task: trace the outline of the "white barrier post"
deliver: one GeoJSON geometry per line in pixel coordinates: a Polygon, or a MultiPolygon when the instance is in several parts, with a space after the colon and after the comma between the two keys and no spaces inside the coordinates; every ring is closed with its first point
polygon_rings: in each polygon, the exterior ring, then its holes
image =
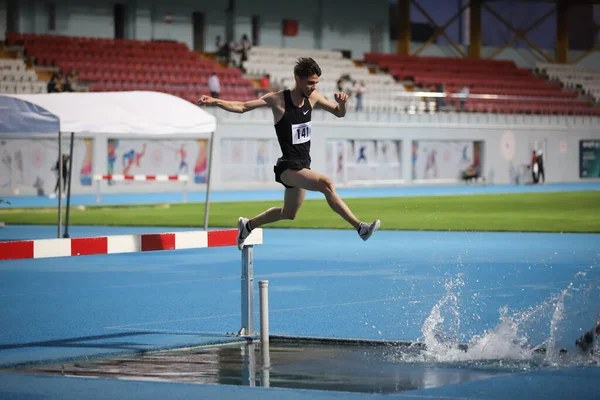
{"type": "Polygon", "coordinates": [[[239,332],[240,336],[250,336],[254,335],[254,287],[253,264],[253,246],[244,246],[242,252],[242,274],[241,278],[242,304],[242,326],[239,332]]]}
{"type": "Polygon", "coordinates": [[[262,387],[270,387],[270,363],[269,344],[261,347],[262,355],[262,360],[263,364],[261,370],[261,383],[262,387]]]}
{"type": "Polygon", "coordinates": [[[262,357],[261,382],[262,387],[270,387],[270,359],[269,336],[268,293],[268,281],[262,279],[259,283],[260,313],[260,330],[261,352],[262,357]]]}
{"type": "Polygon", "coordinates": [[[206,183],[206,194],[205,198],[204,219],[204,231],[208,230],[209,216],[210,191],[211,178],[212,172],[212,164],[214,144],[214,132],[211,133],[210,143],[207,174],[206,183]]]}
{"type": "Polygon", "coordinates": [[[263,346],[266,344],[268,347],[269,341],[269,333],[268,296],[268,281],[262,279],[259,283],[260,312],[260,339],[263,346]]]}
{"type": "Polygon", "coordinates": [[[61,131],[59,129],[58,136],[58,169],[59,167],[58,176],[58,219],[57,230],[58,228],[57,238],[61,238],[62,222],[62,182],[63,178],[62,173],[63,166],[62,147],[61,145],[62,143],[61,131]]]}
{"type": "Polygon", "coordinates": [[[256,385],[255,348],[256,345],[253,343],[249,343],[246,347],[242,347],[243,362],[242,371],[242,385],[245,386],[255,387],[256,385]]]}

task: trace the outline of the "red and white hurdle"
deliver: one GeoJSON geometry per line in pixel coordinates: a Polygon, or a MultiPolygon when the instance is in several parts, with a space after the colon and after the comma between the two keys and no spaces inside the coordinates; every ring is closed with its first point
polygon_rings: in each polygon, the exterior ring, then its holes
{"type": "Polygon", "coordinates": [[[97,182],[97,186],[96,203],[99,204],[101,199],[101,181],[147,181],[170,182],[176,181],[183,182],[183,192],[184,202],[187,202],[187,183],[189,180],[189,175],[134,175],[112,174],[103,175],[95,174],[92,179],[97,182]]]}
{"type": "MultiPolygon", "coordinates": [[[[0,260],[11,260],[62,257],[109,254],[135,253],[139,252],[207,248],[230,246],[237,246],[237,230],[215,230],[213,231],[188,231],[151,234],[105,236],[97,237],[44,239],[0,242],[0,260]]],[[[242,250],[242,270],[241,281],[242,297],[241,301],[242,319],[242,326],[239,332],[241,336],[254,336],[254,287],[253,264],[253,245],[263,244],[263,233],[261,228],[256,228],[248,237],[242,250]]]]}

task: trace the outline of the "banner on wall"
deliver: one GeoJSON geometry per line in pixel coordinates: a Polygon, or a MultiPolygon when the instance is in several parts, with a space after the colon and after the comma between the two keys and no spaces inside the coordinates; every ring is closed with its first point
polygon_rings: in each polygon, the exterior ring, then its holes
{"type": "Polygon", "coordinates": [[[326,145],[326,169],[325,174],[335,183],[342,183],[346,182],[346,157],[347,157],[345,144],[345,140],[329,140],[326,145]]]}
{"type": "Polygon", "coordinates": [[[297,20],[288,19],[284,19],[283,21],[282,19],[282,30],[283,36],[297,36],[298,34],[299,29],[299,25],[297,20]]]}
{"type": "Polygon", "coordinates": [[[580,150],[579,155],[580,163],[579,174],[580,178],[600,178],[600,140],[580,140],[580,150]]]}
{"type": "Polygon", "coordinates": [[[453,180],[460,179],[463,173],[470,167],[476,169],[481,176],[481,142],[467,141],[422,141],[412,141],[412,180],[453,180]]]}
{"type": "MultiPolygon", "coordinates": [[[[208,159],[207,147],[208,139],[184,140],[140,140],[116,139],[110,138],[107,143],[107,174],[140,175],[188,175],[193,183],[199,184],[206,183],[208,159]]],[[[127,185],[128,181],[117,182],[108,180],[108,185],[127,185]]]]}
{"type": "Polygon", "coordinates": [[[392,181],[398,181],[402,180],[401,159],[401,141],[397,140],[331,140],[327,142],[326,155],[327,159],[326,168],[326,173],[335,183],[369,182],[392,181]]]}
{"type": "Polygon", "coordinates": [[[223,139],[221,142],[221,177],[224,182],[234,182],[238,181],[251,182],[270,182],[274,181],[273,167],[281,153],[277,139],[233,139],[223,139]]]}
{"type": "MultiPolygon", "coordinates": [[[[55,167],[58,159],[58,140],[54,139],[0,139],[0,193],[7,195],[34,193],[41,196],[52,194],[57,186],[58,171],[55,167]]],[[[93,155],[92,148],[93,140],[90,138],[74,139],[73,150],[72,191],[91,185],[92,181],[92,159],[93,155]]],[[[62,140],[62,148],[63,154],[69,154],[70,138],[62,140]]]]}

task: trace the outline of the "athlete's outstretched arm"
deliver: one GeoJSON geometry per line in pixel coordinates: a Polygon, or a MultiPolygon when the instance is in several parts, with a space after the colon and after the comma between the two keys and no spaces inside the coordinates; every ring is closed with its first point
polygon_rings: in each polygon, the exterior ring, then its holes
{"type": "Polygon", "coordinates": [[[342,92],[338,92],[334,94],[334,98],[337,104],[331,101],[326,99],[322,94],[317,92],[317,100],[316,105],[323,109],[340,118],[345,116],[346,112],[346,102],[348,98],[347,94],[342,92]]]}
{"type": "Polygon", "coordinates": [[[220,99],[216,99],[206,95],[201,96],[198,101],[198,105],[215,105],[227,111],[237,113],[242,113],[250,111],[257,108],[268,106],[270,105],[269,98],[272,94],[270,93],[263,96],[258,99],[244,102],[236,101],[228,101],[220,99]]]}

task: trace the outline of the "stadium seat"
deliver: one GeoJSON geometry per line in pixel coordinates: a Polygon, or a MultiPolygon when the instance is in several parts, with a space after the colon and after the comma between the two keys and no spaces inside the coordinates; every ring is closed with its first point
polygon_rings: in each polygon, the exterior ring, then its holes
{"type": "Polygon", "coordinates": [[[124,39],[109,39],[56,35],[7,33],[7,42],[23,45],[27,54],[33,56],[37,65],[56,66],[65,72],[73,69],[78,71],[80,82],[87,83],[90,90],[95,91],[110,90],[110,91],[157,86],[163,90],[178,94],[187,99],[192,97],[183,94],[186,90],[197,91],[199,86],[206,83],[205,75],[215,69],[222,78],[221,87],[225,89],[230,88],[251,88],[253,83],[243,78],[239,69],[225,68],[210,60],[200,60],[198,54],[189,50],[184,43],[165,41],[147,41],[124,39]]]}
{"type": "MultiPolygon", "coordinates": [[[[468,86],[470,95],[491,95],[521,97],[513,99],[510,107],[498,100],[470,98],[465,105],[465,111],[492,112],[521,112],[543,114],[583,113],[587,115],[597,115],[598,108],[590,106],[586,100],[579,99],[575,90],[565,90],[560,82],[550,82],[533,74],[529,69],[517,68],[513,61],[484,59],[478,60],[441,57],[422,57],[367,53],[365,57],[365,61],[387,71],[397,80],[412,80],[416,85],[427,88],[442,84],[447,93],[456,93],[462,86],[468,86]]],[[[537,66],[540,70],[553,71],[548,75],[566,77],[568,69],[560,66],[557,71],[552,69],[554,64],[537,66]]],[[[595,80],[590,71],[586,71],[586,75],[577,76],[579,84],[584,79],[588,82],[595,80]]],[[[572,80],[575,74],[571,71],[569,76],[572,80]]],[[[458,101],[448,101],[453,104],[458,105],[458,101]]],[[[593,89],[589,89],[589,95],[593,95],[593,89]]],[[[600,74],[598,80],[600,88],[600,74]]],[[[600,89],[597,94],[600,98],[600,89]]]]}

